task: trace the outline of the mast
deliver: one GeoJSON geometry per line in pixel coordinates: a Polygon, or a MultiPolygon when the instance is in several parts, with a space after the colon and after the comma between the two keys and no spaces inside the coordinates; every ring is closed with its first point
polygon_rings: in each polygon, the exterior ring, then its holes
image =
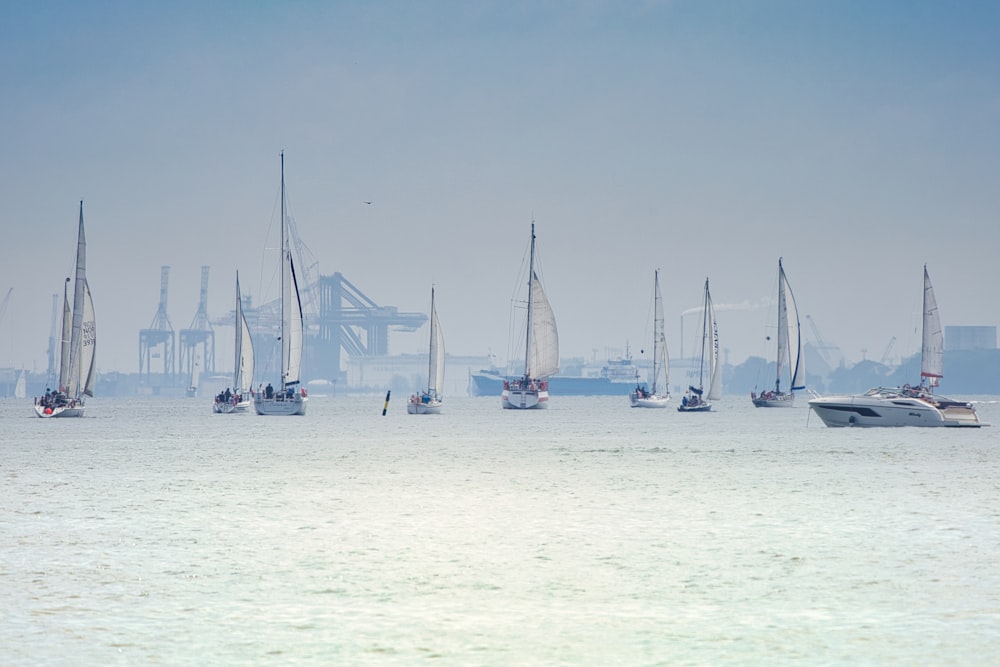
{"type": "Polygon", "coordinates": [[[61,322],[60,341],[60,362],[58,382],[58,390],[64,392],[68,392],[69,388],[70,354],[70,345],[72,321],[72,312],[70,308],[68,296],[68,289],[71,278],[65,278],[64,289],[63,310],[61,322]]]}
{"type": "Polygon", "coordinates": [[[437,396],[438,388],[436,385],[436,357],[437,353],[435,341],[436,334],[435,291],[432,285],[431,302],[431,312],[429,348],[428,361],[428,393],[433,396],[437,396]]]}
{"type": "Polygon", "coordinates": [[[654,273],[654,341],[652,394],[657,394],[657,383],[663,362],[666,356],[666,351],[664,347],[665,339],[664,330],[662,298],[659,283],[659,268],[654,273]]]}
{"type": "Polygon", "coordinates": [[[703,378],[705,355],[705,348],[708,335],[708,311],[709,283],[708,278],[706,278],[705,287],[705,292],[703,304],[703,331],[699,372],[699,389],[704,389],[703,378]]]}
{"type": "Polygon", "coordinates": [[[242,307],[239,278],[237,270],[236,281],[236,301],[234,331],[234,348],[235,352],[234,365],[233,391],[236,393],[241,393],[243,384],[241,363],[242,357],[242,307]]]}
{"type": "Polygon", "coordinates": [[[529,379],[531,352],[533,317],[533,293],[534,271],[535,237],[535,233],[534,222],[532,222],[531,229],[531,236],[529,262],[529,284],[527,314],[526,349],[525,356],[525,378],[529,379]]]}
{"type": "Polygon", "coordinates": [[[281,316],[281,324],[280,333],[282,344],[281,386],[284,391],[288,365],[290,348],[286,335],[285,317],[286,301],[285,296],[286,268],[289,250],[286,237],[286,210],[284,164],[284,154],[283,149],[280,153],[281,166],[280,203],[281,213],[281,267],[280,274],[281,304],[280,308],[281,316]]]}
{"type": "Polygon", "coordinates": [[[787,357],[790,365],[790,350],[788,344],[788,318],[785,294],[785,278],[782,265],[782,259],[779,257],[778,286],[778,295],[777,312],[778,316],[777,329],[776,381],[775,386],[776,393],[780,393],[780,381],[783,368],[787,357]]]}

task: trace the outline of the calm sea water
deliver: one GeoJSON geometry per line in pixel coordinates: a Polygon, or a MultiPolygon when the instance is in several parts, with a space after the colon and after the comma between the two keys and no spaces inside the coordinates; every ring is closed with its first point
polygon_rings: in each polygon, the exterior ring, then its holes
{"type": "MultiPolygon", "coordinates": [[[[638,665],[807,664],[977,665],[1000,661],[1000,473],[997,427],[981,429],[828,429],[806,409],[754,410],[746,398],[727,397],[712,415],[630,409],[621,398],[554,397],[548,412],[502,411],[497,398],[453,398],[441,416],[409,416],[399,396],[381,417],[383,397],[313,397],[306,418],[211,415],[208,399],[92,401],[83,420],[38,420],[24,402],[0,402],[0,665],[388,665],[638,665]]],[[[978,406],[984,420],[1000,424],[1000,405],[987,401],[978,406]]]]}

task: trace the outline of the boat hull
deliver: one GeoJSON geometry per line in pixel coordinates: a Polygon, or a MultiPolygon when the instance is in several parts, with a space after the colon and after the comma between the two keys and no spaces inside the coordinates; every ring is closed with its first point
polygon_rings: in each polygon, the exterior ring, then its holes
{"type": "Polygon", "coordinates": [[[640,396],[635,392],[630,393],[630,403],[632,408],[666,408],[669,401],[669,395],[663,396],[658,395],[640,396]]]}
{"type": "Polygon", "coordinates": [[[72,406],[44,406],[36,404],[34,407],[36,415],[41,418],[59,418],[80,417],[84,417],[85,407],[82,402],[72,406]]]}
{"type": "Polygon", "coordinates": [[[703,402],[695,406],[687,405],[682,404],[677,407],[678,412],[710,412],[712,408],[712,404],[707,402],[703,402]]]}
{"type": "Polygon", "coordinates": [[[245,413],[249,410],[253,403],[248,399],[237,403],[227,402],[222,402],[218,401],[213,404],[213,412],[217,414],[240,414],[245,413]]]}
{"type": "Polygon", "coordinates": [[[537,389],[533,390],[529,389],[504,389],[501,395],[503,409],[547,409],[548,406],[549,394],[548,390],[537,389]]]}
{"type": "Polygon", "coordinates": [[[751,395],[753,405],[758,408],[762,407],[767,408],[794,407],[794,394],[790,393],[772,393],[770,395],[762,394],[759,396],[751,395]]]}
{"type": "Polygon", "coordinates": [[[255,397],[254,402],[254,407],[257,414],[264,416],[304,416],[306,412],[307,399],[299,394],[296,394],[290,398],[276,396],[270,399],[260,396],[255,397]]]}
{"type": "Polygon", "coordinates": [[[935,399],[934,403],[924,399],[893,394],[874,396],[867,395],[853,396],[818,397],[809,401],[809,406],[828,427],[903,427],[907,426],[922,427],[979,427],[983,425],[971,404],[943,399],[935,399]]]}
{"type": "Polygon", "coordinates": [[[408,414],[441,414],[442,402],[438,400],[433,400],[427,403],[411,399],[407,404],[407,410],[408,414]]]}

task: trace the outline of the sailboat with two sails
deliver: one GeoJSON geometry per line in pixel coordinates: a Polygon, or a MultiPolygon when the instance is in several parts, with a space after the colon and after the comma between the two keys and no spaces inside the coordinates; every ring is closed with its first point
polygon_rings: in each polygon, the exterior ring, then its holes
{"type": "Polygon", "coordinates": [[[702,312],[703,320],[699,366],[699,375],[698,386],[690,385],[678,408],[678,412],[707,412],[712,410],[712,401],[721,399],[721,378],[719,352],[719,337],[714,308],[709,288],[709,281],[706,277],[702,312]],[[708,390],[706,396],[704,383],[706,376],[708,380],[708,390]]]}
{"type": "Polygon", "coordinates": [[[776,366],[776,378],[773,390],[766,390],[757,395],[756,391],[751,392],[751,399],[754,407],[792,407],[794,403],[794,391],[805,389],[805,366],[802,351],[802,338],[797,306],[779,257],[778,268],[777,312],[778,316],[776,336],[777,345],[776,366]],[[781,383],[786,367],[788,372],[789,388],[787,392],[781,390],[781,383]]]}
{"type": "Polygon", "coordinates": [[[37,416],[42,418],[59,417],[83,417],[85,409],[85,397],[92,397],[96,378],[95,352],[96,348],[96,320],[92,297],[86,274],[86,243],[83,213],[83,203],[81,200],[79,211],[78,233],[72,307],[69,302],[68,289],[71,279],[67,278],[64,285],[64,297],[60,349],[58,388],[54,391],[47,389],[46,394],[35,398],[34,409],[37,416]]]}
{"type": "Polygon", "coordinates": [[[281,156],[281,222],[281,257],[279,266],[281,287],[280,307],[281,315],[280,333],[281,351],[281,366],[278,387],[274,387],[269,383],[264,391],[258,391],[254,396],[254,406],[257,414],[267,416],[306,415],[307,393],[300,386],[301,361],[303,340],[303,315],[289,237],[286,209],[284,166],[284,152],[281,156]]]}
{"type": "Polygon", "coordinates": [[[227,397],[225,392],[216,396],[212,411],[219,414],[246,413],[252,402],[252,388],[254,369],[254,352],[251,336],[244,312],[238,273],[236,279],[235,334],[235,345],[234,372],[232,388],[227,397]]]}
{"type": "Polygon", "coordinates": [[[549,396],[547,379],[559,371],[559,343],[555,317],[535,268],[536,256],[536,241],[534,223],[531,224],[525,340],[524,371],[521,376],[509,376],[504,380],[501,397],[503,409],[544,409],[548,407],[549,396]]]}
{"type": "Polygon", "coordinates": [[[665,408],[669,400],[669,364],[666,344],[663,305],[659,281],[659,270],[654,271],[654,324],[652,379],[650,388],[638,383],[630,395],[631,408],[665,408]],[[662,385],[657,385],[662,375],[662,385]]]}
{"type": "Polygon", "coordinates": [[[934,291],[925,264],[923,276],[923,308],[920,383],[916,386],[906,384],[897,388],[876,387],[860,395],[834,396],[818,396],[809,401],[809,406],[827,426],[897,427],[904,426],[937,427],[979,427],[984,425],[979,419],[974,406],[969,402],[953,400],[932,392],[943,377],[944,340],[934,291]]]}
{"type": "Polygon", "coordinates": [[[431,295],[430,329],[428,360],[428,378],[426,390],[411,395],[408,400],[407,409],[408,414],[440,414],[442,407],[442,397],[445,369],[445,344],[435,305],[435,291],[432,286],[431,295]]]}

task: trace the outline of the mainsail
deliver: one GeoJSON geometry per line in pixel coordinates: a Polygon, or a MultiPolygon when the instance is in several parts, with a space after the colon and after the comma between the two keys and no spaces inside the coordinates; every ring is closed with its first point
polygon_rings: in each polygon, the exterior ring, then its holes
{"type": "Polygon", "coordinates": [[[254,368],[254,359],[252,341],[248,325],[243,310],[239,279],[237,273],[236,286],[235,349],[235,366],[233,388],[236,393],[241,394],[252,387],[254,368]]]}
{"type": "Polygon", "coordinates": [[[927,378],[929,386],[936,387],[943,376],[943,348],[944,340],[936,301],[930,279],[925,264],[924,271],[923,314],[922,333],[921,378],[927,378]]]}
{"type": "Polygon", "coordinates": [[[537,379],[548,378],[559,371],[559,351],[558,334],[554,314],[537,275],[532,272],[531,289],[531,305],[532,305],[529,356],[525,374],[529,377],[537,379]]]}
{"type": "Polygon", "coordinates": [[[776,376],[780,382],[784,363],[789,364],[791,382],[789,390],[800,390],[805,388],[805,378],[804,359],[802,354],[800,322],[795,300],[788,282],[780,258],[779,261],[778,303],[777,358],[777,371],[776,376]]]}
{"type": "Polygon", "coordinates": [[[652,384],[651,390],[654,395],[658,393],[657,381],[661,371],[664,377],[664,385],[661,389],[666,393],[668,392],[669,380],[668,356],[666,343],[663,304],[658,275],[658,269],[655,273],[654,298],[654,346],[652,384]]]}
{"type": "Polygon", "coordinates": [[[84,394],[92,397],[95,378],[95,363],[96,329],[93,304],[86,276],[86,243],[83,216],[83,205],[81,200],[80,209],[72,314],[69,341],[69,355],[68,374],[65,380],[65,390],[68,396],[77,397],[84,394]]]}
{"type": "Polygon", "coordinates": [[[432,287],[431,309],[429,357],[428,391],[432,396],[441,397],[443,391],[445,368],[445,345],[443,335],[438,317],[434,300],[434,291],[432,287]]]}

